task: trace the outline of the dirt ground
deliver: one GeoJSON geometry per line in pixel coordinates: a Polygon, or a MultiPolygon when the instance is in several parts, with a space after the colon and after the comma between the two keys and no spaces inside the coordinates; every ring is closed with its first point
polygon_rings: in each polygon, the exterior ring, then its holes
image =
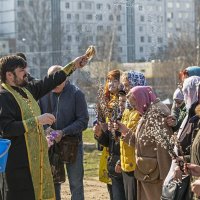
{"type": "MultiPolygon", "coordinates": [[[[90,178],[89,180],[88,178],[84,180],[84,188],[85,200],[109,200],[106,184],[103,183],[94,178],[90,178]]],[[[63,184],[62,185],[62,195],[61,193],[62,200],[69,200],[71,199],[70,196],[68,181],[68,180],[63,184]]]]}

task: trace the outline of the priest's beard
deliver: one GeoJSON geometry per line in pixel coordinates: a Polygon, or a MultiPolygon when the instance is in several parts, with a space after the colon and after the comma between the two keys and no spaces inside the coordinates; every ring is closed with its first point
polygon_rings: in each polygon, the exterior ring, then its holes
{"type": "Polygon", "coordinates": [[[23,78],[23,79],[18,78],[14,72],[14,82],[16,86],[21,87],[25,87],[28,83],[28,77],[26,73],[23,78]]]}

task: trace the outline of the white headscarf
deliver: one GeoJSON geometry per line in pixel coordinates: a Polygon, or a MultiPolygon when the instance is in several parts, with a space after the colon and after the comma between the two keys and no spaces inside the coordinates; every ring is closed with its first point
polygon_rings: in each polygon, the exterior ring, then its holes
{"type": "Polygon", "coordinates": [[[192,76],[184,80],[182,91],[183,91],[184,99],[186,105],[186,109],[189,110],[191,108],[192,104],[193,104],[198,101],[198,90],[200,82],[200,77],[198,76],[192,76]]]}
{"type": "Polygon", "coordinates": [[[184,100],[184,96],[182,90],[179,88],[177,88],[174,93],[173,96],[173,100],[184,100]]]}

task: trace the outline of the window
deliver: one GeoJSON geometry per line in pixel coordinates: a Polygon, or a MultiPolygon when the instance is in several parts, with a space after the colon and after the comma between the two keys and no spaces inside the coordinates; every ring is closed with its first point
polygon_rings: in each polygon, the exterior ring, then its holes
{"type": "Polygon", "coordinates": [[[141,52],[143,52],[143,47],[140,47],[139,50],[141,52]]]}
{"type": "Polygon", "coordinates": [[[17,16],[20,17],[22,17],[22,15],[23,17],[22,12],[17,12],[17,16]]]}
{"type": "Polygon", "coordinates": [[[67,19],[71,19],[71,14],[67,14],[67,19]]]}
{"type": "Polygon", "coordinates": [[[29,2],[29,6],[33,7],[31,6],[33,6],[33,1],[31,0],[29,2]]]}
{"type": "Polygon", "coordinates": [[[187,9],[190,8],[190,4],[188,3],[186,3],[185,6],[187,9]]]}
{"type": "Polygon", "coordinates": [[[88,36],[88,41],[93,42],[93,36],[88,36]]]}
{"type": "Polygon", "coordinates": [[[70,8],[70,5],[68,1],[65,5],[66,10],[67,9],[70,8]]]}
{"type": "Polygon", "coordinates": [[[67,41],[70,42],[72,41],[72,38],[69,34],[67,37],[67,41]]]}
{"type": "Polygon", "coordinates": [[[92,20],[92,14],[87,14],[86,17],[87,20],[92,20]]]}
{"type": "Polygon", "coordinates": [[[154,46],[151,46],[150,49],[151,52],[154,53],[154,46]]]}
{"type": "Polygon", "coordinates": [[[143,27],[141,26],[139,26],[139,31],[142,32],[143,32],[143,27]]]}
{"type": "Polygon", "coordinates": [[[171,13],[167,13],[167,18],[172,18],[173,20],[173,12],[169,12],[171,13]]]}
{"type": "Polygon", "coordinates": [[[140,39],[140,40],[143,44],[144,40],[144,36],[141,36],[140,39]]]}
{"type": "Polygon", "coordinates": [[[30,52],[34,52],[34,45],[31,45],[29,48],[30,52]]]}
{"type": "Polygon", "coordinates": [[[163,22],[163,16],[157,16],[157,22],[163,22]]]}
{"type": "Polygon", "coordinates": [[[103,26],[102,25],[98,25],[100,26],[97,26],[97,31],[102,31],[103,30],[103,26]]]}
{"type": "Polygon", "coordinates": [[[82,32],[82,25],[77,25],[76,30],[77,28],[77,32],[82,32]]]}
{"type": "Polygon", "coordinates": [[[183,13],[178,13],[178,18],[182,19],[181,18],[183,17],[182,14],[183,13]]]}
{"type": "Polygon", "coordinates": [[[70,25],[66,25],[66,32],[70,32],[70,25]]]}
{"type": "Polygon", "coordinates": [[[111,26],[107,26],[107,31],[111,31],[111,26]]]}
{"type": "Polygon", "coordinates": [[[158,52],[163,52],[163,48],[161,47],[156,48],[158,49],[158,52]]]}
{"type": "Polygon", "coordinates": [[[24,1],[20,0],[18,2],[18,6],[20,7],[24,7],[24,1]]]}
{"type": "Polygon", "coordinates": [[[111,8],[110,4],[107,4],[107,5],[108,10],[112,9],[111,8]]]}
{"type": "Polygon", "coordinates": [[[150,22],[152,21],[152,16],[150,15],[148,15],[148,17],[147,21],[150,22]]]}
{"type": "Polygon", "coordinates": [[[144,16],[140,16],[140,21],[143,22],[144,22],[144,16]]]}
{"type": "Polygon", "coordinates": [[[173,8],[173,3],[172,2],[168,2],[167,5],[168,8],[173,8]]]}
{"type": "Polygon", "coordinates": [[[118,62],[121,62],[121,58],[119,56],[117,59],[118,62]]]}
{"type": "Polygon", "coordinates": [[[97,16],[96,14],[96,20],[101,21],[102,21],[102,14],[98,14],[97,16]]]}
{"type": "Polygon", "coordinates": [[[78,43],[80,40],[79,36],[76,36],[75,39],[78,43]]]}
{"type": "Polygon", "coordinates": [[[110,15],[109,18],[110,21],[113,21],[113,15],[110,15]]]}
{"type": "Polygon", "coordinates": [[[143,6],[141,5],[139,5],[138,9],[139,7],[139,11],[142,11],[143,10],[143,6]]]}
{"type": "Polygon", "coordinates": [[[176,4],[177,9],[178,8],[180,8],[180,3],[178,1],[176,4]]]}
{"type": "Polygon", "coordinates": [[[37,63],[37,58],[35,57],[33,57],[32,61],[33,63],[37,63]]]}
{"type": "Polygon", "coordinates": [[[118,10],[122,10],[122,6],[120,5],[118,5],[118,10]]]}
{"type": "Polygon", "coordinates": [[[121,40],[120,36],[117,36],[116,39],[116,41],[120,42],[121,40]]]}
{"type": "Polygon", "coordinates": [[[186,12],[184,15],[184,18],[188,18],[189,16],[188,12],[187,14],[186,12]]]}
{"type": "Polygon", "coordinates": [[[170,21],[168,24],[168,28],[172,28],[173,26],[173,25],[170,21]]]}
{"type": "Polygon", "coordinates": [[[78,20],[79,20],[79,14],[75,14],[75,19],[78,20]]]}
{"type": "Polygon", "coordinates": [[[81,9],[82,7],[82,6],[81,2],[78,2],[78,9],[81,9]]]}
{"type": "Polygon", "coordinates": [[[158,37],[157,39],[158,43],[163,43],[163,38],[162,37],[158,37]]]}
{"type": "Polygon", "coordinates": [[[89,11],[92,7],[92,6],[91,2],[85,2],[85,9],[89,9],[89,11]]]}
{"type": "Polygon", "coordinates": [[[122,31],[122,26],[118,26],[118,31],[122,31]]]}
{"type": "Polygon", "coordinates": [[[117,16],[117,21],[120,21],[120,15],[117,16]]]}
{"type": "Polygon", "coordinates": [[[152,41],[152,37],[148,36],[148,42],[151,43],[152,41]]]}
{"type": "Polygon", "coordinates": [[[96,6],[97,10],[101,10],[103,8],[103,4],[97,4],[96,6]]]}
{"type": "Polygon", "coordinates": [[[97,35],[96,37],[96,41],[103,41],[104,37],[105,36],[99,35],[101,36],[97,35]]]}
{"type": "Polygon", "coordinates": [[[118,53],[119,51],[121,53],[123,50],[122,46],[121,48],[120,46],[118,49],[118,53]]]}

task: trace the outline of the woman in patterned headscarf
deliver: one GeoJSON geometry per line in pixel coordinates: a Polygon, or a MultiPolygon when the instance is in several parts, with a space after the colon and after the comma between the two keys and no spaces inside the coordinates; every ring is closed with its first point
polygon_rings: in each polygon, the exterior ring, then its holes
{"type": "MultiPolygon", "coordinates": [[[[124,184],[126,199],[128,200],[132,200],[137,198],[136,185],[136,180],[134,177],[134,171],[136,166],[135,155],[135,148],[126,143],[122,137],[120,141],[120,161],[116,167],[122,171],[122,173],[124,184]]],[[[121,83],[124,87],[124,90],[128,93],[130,89],[136,86],[142,86],[146,85],[146,81],[145,77],[142,73],[135,71],[127,71],[129,72],[124,72],[121,76],[121,83]]],[[[135,128],[140,118],[140,115],[136,110],[132,108],[128,102],[127,101],[125,110],[123,113],[121,121],[124,125],[131,129],[135,128]]],[[[115,128],[117,129],[117,124],[115,124],[115,128]]]]}
{"type": "Polygon", "coordinates": [[[121,76],[121,82],[124,86],[124,88],[126,92],[127,93],[128,93],[130,89],[136,86],[142,86],[146,85],[146,79],[144,75],[140,72],[135,71],[131,70],[133,71],[128,71],[123,73],[121,76]]]}

